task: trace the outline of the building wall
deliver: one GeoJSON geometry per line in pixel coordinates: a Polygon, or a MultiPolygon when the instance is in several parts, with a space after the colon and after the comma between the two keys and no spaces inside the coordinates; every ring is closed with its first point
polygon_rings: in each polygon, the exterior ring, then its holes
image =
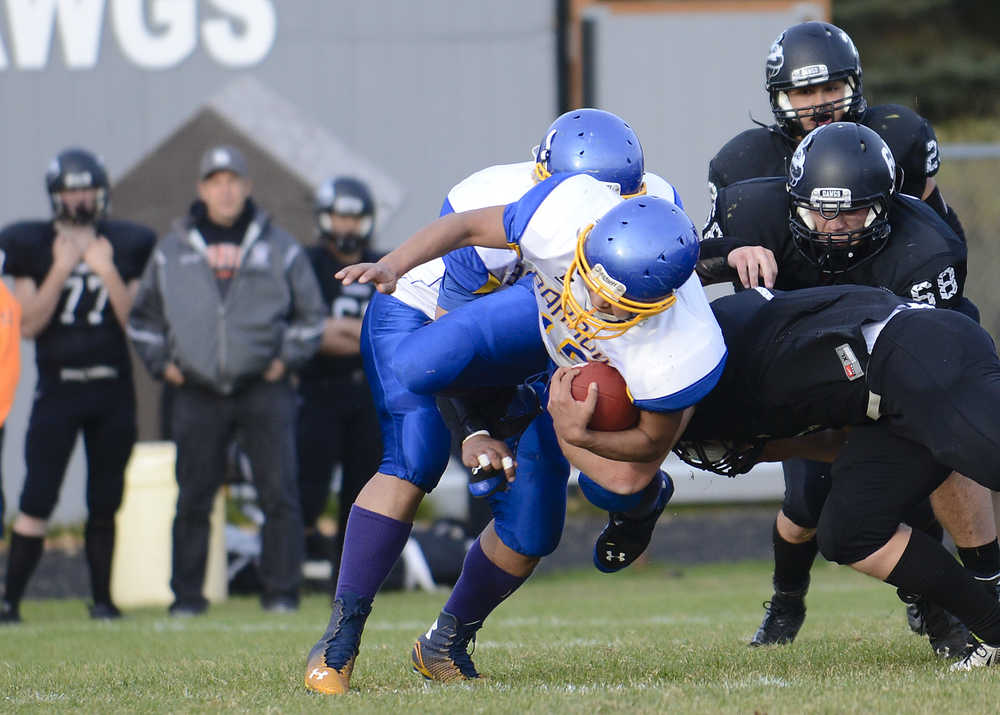
{"type": "MultiPolygon", "coordinates": [[[[48,213],[42,178],[50,158],[67,145],[82,145],[103,154],[114,182],[127,174],[213,100],[250,77],[296,111],[296,128],[317,126],[354,152],[352,164],[388,178],[399,194],[394,216],[380,227],[379,244],[388,249],[437,214],[446,191],[460,178],[489,164],[524,160],[555,114],[554,0],[508,0],[500,4],[457,0],[111,0],[10,0],[0,5],[0,94],[5,99],[0,125],[0,222],[48,213]]],[[[8,520],[14,514],[24,473],[23,441],[34,380],[33,366],[27,363],[17,403],[8,423],[2,461],[8,520]]],[[[76,454],[54,520],[79,520],[83,513],[81,459],[76,454]]],[[[183,212],[194,190],[195,165],[188,176],[191,194],[169,197],[174,213],[183,212]]],[[[241,126],[267,125],[267,110],[250,104],[248,110],[261,115],[242,118],[241,126]]],[[[301,138],[284,144],[299,144],[298,155],[308,155],[317,132],[303,130],[301,138]]],[[[240,106],[229,97],[225,107],[240,106]]]]}

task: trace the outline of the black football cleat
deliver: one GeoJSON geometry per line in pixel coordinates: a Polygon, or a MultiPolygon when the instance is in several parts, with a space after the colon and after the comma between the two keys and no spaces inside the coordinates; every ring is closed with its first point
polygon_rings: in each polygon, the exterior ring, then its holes
{"type": "Polygon", "coordinates": [[[476,633],[481,626],[481,622],[470,624],[460,624],[455,616],[443,611],[428,631],[418,638],[411,651],[411,659],[413,670],[427,679],[441,682],[449,682],[459,680],[474,680],[484,678],[476,669],[469,651],[470,642],[474,645],[476,633]]]}
{"type": "Polygon", "coordinates": [[[0,625],[13,624],[19,623],[22,621],[18,607],[5,600],[0,601],[0,625]]]}
{"type": "Polygon", "coordinates": [[[372,607],[372,599],[345,593],[334,601],[332,614],[326,631],[310,652],[307,661],[305,676],[305,685],[310,690],[324,694],[344,694],[348,692],[351,676],[360,645],[363,629],[372,607]]]}
{"type": "Polygon", "coordinates": [[[906,604],[906,615],[907,623],[911,631],[917,635],[926,635],[926,627],[923,618],[922,611],[916,602],[906,604]]]}
{"type": "Polygon", "coordinates": [[[635,561],[648,547],[657,521],[674,493],[674,486],[670,477],[663,470],[657,473],[661,481],[661,490],[652,511],[647,515],[638,519],[633,519],[620,512],[610,512],[608,523],[596,540],[593,557],[594,566],[601,572],[612,573],[622,570],[635,561]]]}
{"type": "Polygon", "coordinates": [[[793,642],[805,619],[806,609],[804,601],[806,589],[794,592],[786,592],[776,591],[770,601],[764,602],[765,616],[760,626],[749,643],[752,647],[789,644],[793,642]]]}
{"type": "Polygon", "coordinates": [[[897,590],[897,596],[907,604],[907,616],[912,628],[913,620],[919,621],[925,635],[926,635],[935,654],[942,658],[955,658],[966,652],[973,638],[967,627],[942,607],[923,597],[897,590]],[[910,612],[916,612],[916,618],[911,621],[910,612]]]}
{"type": "Polygon", "coordinates": [[[113,620],[122,618],[122,613],[112,602],[103,602],[94,604],[89,607],[89,615],[92,620],[113,620]]]}

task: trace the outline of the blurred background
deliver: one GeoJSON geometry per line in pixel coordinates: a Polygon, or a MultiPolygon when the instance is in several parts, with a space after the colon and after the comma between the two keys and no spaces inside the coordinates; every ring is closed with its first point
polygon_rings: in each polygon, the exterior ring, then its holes
{"type": "MultiPolygon", "coordinates": [[[[242,148],[250,161],[257,199],[305,243],[313,241],[311,198],[313,186],[330,174],[355,174],[373,186],[378,202],[377,247],[388,250],[435,216],[449,187],[483,166],[526,160],[554,117],[574,107],[593,106],[613,111],[632,123],[644,145],[647,168],[675,183],[699,226],[708,206],[705,184],[708,160],[725,141],[757,120],[771,123],[762,70],[769,47],[782,28],[804,20],[830,20],[847,30],[860,50],[868,103],[905,103],[932,120],[942,144],[943,164],[937,182],[964,222],[971,247],[967,294],[981,306],[985,326],[996,336],[1000,330],[1000,300],[991,287],[1000,255],[992,237],[1000,212],[992,187],[1000,171],[1000,46],[995,39],[1000,3],[955,0],[647,0],[422,0],[8,0],[0,6],[0,86],[5,106],[0,118],[0,216],[3,222],[49,215],[42,177],[49,160],[65,146],[81,145],[104,156],[113,181],[112,215],[144,222],[162,233],[193,199],[197,159],[205,147],[225,140],[242,148]]],[[[23,385],[7,428],[3,488],[13,506],[23,478],[23,439],[34,380],[32,345],[25,343],[23,385]]],[[[139,368],[140,438],[158,439],[157,387],[139,368]]],[[[75,456],[55,522],[82,519],[82,466],[75,456]]]]}

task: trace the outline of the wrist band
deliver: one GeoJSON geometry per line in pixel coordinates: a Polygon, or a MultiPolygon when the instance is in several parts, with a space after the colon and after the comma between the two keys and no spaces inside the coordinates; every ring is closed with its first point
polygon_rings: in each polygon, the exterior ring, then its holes
{"type": "Polygon", "coordinates": [[[469,434],[461,441],[463,446],[467,440],[475,436],[484,435],[488,437],[491,436],[489,431],[485,429],[480,429],[469,434]]]}

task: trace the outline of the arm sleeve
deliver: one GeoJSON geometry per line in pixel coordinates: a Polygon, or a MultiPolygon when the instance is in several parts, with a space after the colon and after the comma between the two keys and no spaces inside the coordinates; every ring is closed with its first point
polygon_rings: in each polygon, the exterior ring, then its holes
{"type": "Polygon", "coordinates": [[[127,336],[151,375],[160,379],[170,358],[168,347],[168,328],[164,313],[160,282],[160,273],[166,258],[159,251],[155,251],[148,262],[140,280],[139,288],[133,303],[126,329],[127,336]]]}
{"type": "Polygon", "coordinates": [[[327,311],[312,267],[301,247],[296,243],[287,250],[292,254],[286,253],[286,277],[290,286],[292,301],[289,323],[285,331],[279,357],[291,371],[300,367],[316,353],[320,345],[327,311]]]}

